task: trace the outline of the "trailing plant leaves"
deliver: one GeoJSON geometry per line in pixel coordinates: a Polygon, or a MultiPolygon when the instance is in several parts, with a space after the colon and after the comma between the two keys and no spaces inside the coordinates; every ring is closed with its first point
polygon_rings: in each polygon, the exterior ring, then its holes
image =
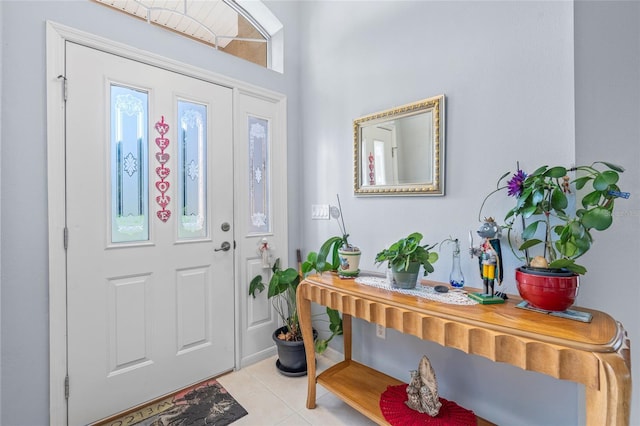
{"type": "Polygon", "coordinates": [[[306,260],[303,262],[301,267],[303,276],[307,276],[312,270],[316,269],[317,261],[317,256],[318,256],[316,252],[311,251],[308,255],[306,260]]]}
{"type": "Polygon", "coordinates": [[[582,202],[583,207],[587,208],[590,206],[594,206],[598,204],[601,196],[601,192],[599,191],[593,191],[583,197],[582,202]]]}
{"type": "Polygon", "coordinates": [[[527,205],[526,207],[521,210],[520,214],[526,219],[530,217],[536,212],[537,208],[537,206],[535,205],[527,205]]]}
{"type": "Polygon", "coordinates": [[[265,286],[263,282],[262,281],[262,275],[258,275],[252,279],[250,283],[249,290],[249,294],[254,298],[256,297],[255,293],[256,291],[261,292],[264,290],[265,286]]]}
{"type": "Polygon", "coordinates": [[[544,221],[541,220],[530,223],[523,231],[522,236],[523,240],[528,240],[534,236],[540,223],[544,221]]]}
{"type": "Polygon", "coordinates": [[[332,270],[337,270],[339,263],[338,249],[342,246],[344,239],[335,235],[324,242],[317,254],[315,265],[317,271],[321,273],[322,272],[332,270]],[[328,258],[330,261],[326,262],[328,258]]]}
{"type": "Polygon", "coordinates": [[[555,188],[552,193],[551,198],[551,205],[553,209],[558,210],[564,210],[568,205],[567,197],[563,191],[558,188],[555,188]]]}
{"type": "Polygon", "coordinates": [[[328,340],[318,339],[315,341],[314,348],[315,346],[315,351],[319,353],[322,353],[327,349],[328,345],[328,340]]]}
{"type": "Polygon", "coordinates": [[[591,178],[590,176],[583,176],[585,177],[581,177],[574,180],[574,183],[576,187],[576,189],[581,190],[586,184],[588,182],[592,179],[591,178]]]}
{"type": "Polygon", "coordinates": [[[600,162],[593,163],[595,164],[598,163],[606,165],[607,167],[620,173],[624,172],[625,170],[623,167],[612,163],[601,161],[600,162]]]}
{"type": "Polygon", "coordinates": [[[513,210],[512,208],[505,216],[505,221],[509,219],[510,217],[514,216],[515,212],[514,208],[513,210]]]}
{"type": "Polygon", "coordinates": [[[268,298],[271,298],[283,292],[280,285],[280,280],[278,275],[274,273],[270,281],[268,291],[268,298]]]}
{"type": "Polygon", "coordinates": [[[603,191],[607,190],[610,185],[617,183],[619,177],[617,173],[612,171],[604,171],[596,176],[593,183],[594,188],[599,191],[603,191]]]}
{"type": "Polygon", "coordinates": [[[599,231],[605,230],[610,227],[613,221],[613,217],[610,211],[603,207],[596,207],[592,209],[585,212],[582,218],[582,222],[587,229],[593,228],[599,231]]]}
{"type": "Polygon", "coordinates": [[[542,243],[542,241],[538,239],[528,239],[530,240],[526,240],[519,248],[519,250],[525,250],[532,247],[542,243]]]}
{"type": "Polygon", "coordinates": [[[269,284],[268,298],[270,298],[283,293],[290,288],[295,289],[299,283],[300,278],[297,271],[293,268],[289,268],[283,271],[281,270],[276,271],[272,277],[269,284]]]}
{"type": "Polygon", "coordinates": [[[575,242],[577,249],[576,257],[581,255],[583,254],[590,249],[591,245],[591,238],[589,234],[587,233],[581,238],[576,238],[574,242],[575,242]]]}
{"type": "Polygon", "coordinates": [[[537,169],[532,173],[528,176],[530,177],[534,177],[545,172],[547,170],[548,166],[544,165],[546,166],[542,166],[537,169]]]}
{"type": "Polygon", "coordinates": [[[564,259],[559,259],[554,261],[549,264],[549,268],[564,268],[568,270],[577,274],[584,274],[587,272],[586,268],[580,265],[577,265],[573,259],[568,259],[562,258],[564,259]]]}
{"type": "Polygon", "coordinates": [[[533,205],[540,203],[543,199],[544,201],[544,193],[542,188],[539,188],[533,192],[532,201],[531,201],[533,205]]]}
{"type": "Polygon", "coordinates": [[[570,238],[571,234],[570,226],[558,226],[554,228],[555,233],[560,236],[559,237],[559,241],[563,243],[565,243],[570,238]]]}
{"type": "Polygon", "coordinates": [[[581,222],[577,221],[572,221],[568,226],[568,227],[571,231],[571,235],[575,237],[576,238],[583,238],[585,234],[586,230],[584,226],[581,222]]]}
{"type": "Polygon", "coordinates": [[[571,237],[565,240],[561,240],[556,242],[556,249],[565,257],[571,257],[575,256],[578,250],[578,248],[571,237]]]}
{"type": "Polygon", "coordinates": [[[561,178],[567,175],[567,171],[565,167],[558,166],[548,169],[544,174],[545,176],[553,178],[561,178]]]}
{"type": "Polygon", "coordinates": [[[335,335],[339,335],[343,334],[342,320],[338,311],[327,307],[326,312],[329,318],[330,325],[329,326],[330,331],[335,335]]]}

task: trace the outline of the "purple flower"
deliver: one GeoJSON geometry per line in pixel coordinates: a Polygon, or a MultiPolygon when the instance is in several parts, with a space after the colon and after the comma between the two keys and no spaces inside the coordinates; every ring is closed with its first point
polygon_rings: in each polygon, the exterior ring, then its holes
{"type": "Polygon", "coordinates": [[[508,196],[513,196],[517,197],[521,195],[523,189],[523,185],[525,180],[527,176],[522,170],[518,170],[507,183],[508,192],[508,196]]]}

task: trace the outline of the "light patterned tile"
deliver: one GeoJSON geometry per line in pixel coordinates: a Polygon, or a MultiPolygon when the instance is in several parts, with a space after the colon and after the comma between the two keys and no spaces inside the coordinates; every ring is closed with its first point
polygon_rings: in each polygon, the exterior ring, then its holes
{"type": "MultiPolygon", "coordinates": [[[[292,409],[297,410],[306,406],[308,380],[308,376],[296,377],[291,377],[280,374],[275,365],[277,357],[273,357],[242,369],[265,385],[275,394],[285,401],[292,409]]],[[[317,367],[319,371],[327,368],[328,362],[323,358],[319,357],[317,367]]],[[[318,386],[316,390],[317,397],[320,397],[327,392],[324,388],[318,386]]]]}
{"type": "Polygon", "coordinates": [[[375,423],[352,408],[332,394],[327,393],[321,397],[317,398],[316,409],[308,409],[298,410],[298,412],[306,421],[315,426],[338,425],[361,426],[375,426],[375,423]]]}
{"type": "Polygon", "coordinates": [[[296,413],[287,404],[268,389],[265,385],[243,370],[241,370],[218,378],[219,383],[244,407],[249,414],[235,422],[234,425],[242,426],[265,425],[276,425],[296,413]]]}
{"type": "Polygon", "coordinates": [[[311,426],[311,424],[298,414],[297,413],[288,417],[288,418],[281,422],[276,425],[277,426],[311,426]]]}
{"type": "MultiPolygon", "coordinates": [[[[311,410],[306,408],[307,385],[307,376],[299,377],[290,377],[280,374],[275,365],[278,356],[274,356],[239,370],[218,378],[218,380],[248,412],[248,415],[234,422],[234,426],[307,426],[311,425],[324,426],[337,426],[341,425],[368,426],[375,424],[330,393],[320,385],[316,385],[316,408],[311,410]]],[[[334,357],[323,355],[317,355],[317,373],[322,372],[337,361],[334,357]]]]}

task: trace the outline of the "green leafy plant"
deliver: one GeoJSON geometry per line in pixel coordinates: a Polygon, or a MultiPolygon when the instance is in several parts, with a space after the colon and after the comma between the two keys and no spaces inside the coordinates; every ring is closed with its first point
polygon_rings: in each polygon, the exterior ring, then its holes
{"type": "MultiPolygon", "coordinates": [[[[272,270],[272,275],[267,287],[264,282],[262,275],[255,276],[251,281],[249,287],[249,295],[256,297],[256,292],[260,293],[268,287],[267,296],[271,300],[274,307],[283,324],[287,326],[287,332],[279,336],[282,340],[291,341],[301,341],[302,337],[297,310],[296,299],[296,294],[301,278],[297,270],[293,268],[281,269],[279,257],[274,263],[272,270]]],[[[342,334],[342,321],[338,312],[327,307],[326,311],[329,318],[329,328],[332,334],[326,339],[316,339],[315,344],[315,348],[316,352],[321,353],[325,351],[330,341],[334,336],[342,334]]]]}
{"type": "Polygon", "coordinates": [[[318,252],[311,251],[302,265],[302,271],[305,276],[312,272],[314,270],[320,273],[328,271],[336,271],[340,264],[339,255],[338,250],[345,245],[346,238],[342,237],[334,236],[325,241],[318,252]]]}
{"type": "MultiPolygon", "coordinates": [[[[283,340],[292,341],[302,340],[299,324],[296,306],[296,294],[297,288],[300,282],[300,277],[297,270],[293,268],[281,269],[279,257],[273,264],[271,278],[268,284],[267,298],[271,300],[274,307],[283,324],[287,326],[287,333],[282,338],[283,340]]],[[[256,291],[261,292],[265,289],[265,285],[262,275],[258,275],[251,280],[249,288],[249,294],[255,298],[256,296],[256,291]]]]}
{"type": "Polygon", "coordinates": [[[420,263],[424,269],[424,277],[435,270],[433,265],[438,259],[438,253],[429,251],[438,244],[429,245],[419,245],[423,238],[421,233],[415,232],[399,240],[391,245],[387,248],[382,250],[376,255],[375,262],[379,264],[387,261],[389,267],[394,267],[398,270],[408,270],[410,263],[420,263]]]}
{"type": "Polygon", "coordinates": [[[515,197],[516,205],[506,213],[504,228],[508,229],[509,243],[515,255],[529,266],[556,269],[565,269],[578,274],[586,274],[586,268],[574,261],[590,249],[593,243],[592,230],[603,231],[609,228],[613,221],[613,211],[616,198],[628,198],[629,194],[622,192],[618,186],[619,174],[625,170],[621,167],[607,162],[595,162],[589,166],[578,166],[570,168],[559,166],[541,166],[529,175],[519,169],[514,173],[508,171],[499,178],[496,189],[489,194],[483,202],[478,216],[480,221],[482,209],[490,196],[499,191],[508,190],[508,195],[515,197]],[[524,256],[517,254],[511,238],[517,224],[522,226],[522,243],[517,248],[524,256]],[[569,211],[569,196],[576,197],[575,212],[569,211]],[[542,249],[542,254],[532,259],[529,254],[531,249],[542,249]],[[580,192],[580,196],[570,189],[573,185],[580,192]],[[500,186],[508,175],[512,175],[505,185],[500,186]],[[577,175],[572,181],[568,174],[573,172],[577,175]],[[520,224],[515,222],[519,218],[520,224]]]}

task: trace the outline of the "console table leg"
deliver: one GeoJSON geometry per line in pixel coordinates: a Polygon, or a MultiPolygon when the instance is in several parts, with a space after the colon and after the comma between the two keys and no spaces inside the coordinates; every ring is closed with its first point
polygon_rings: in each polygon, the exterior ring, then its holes
{"type": "Polygon", "coordinates": [[[586,426],[614,425],[619,426],[629,426],[630,416],[631,390],[631,376],[629,359],[620,353],[596,354],[600,361],[600,389],[595,389],[588,386],[585,388],[586,396],[586,426]]]}
{"type": "Polygon", "coordinates": [[[344,356],[344,360],[352,360],[352,319],[351,315],[346,314],[342,313],[343,334],[344,356]]]}
{"type": "Polygon", "coordinates": [[[315,351],[312,328],[311,309],[311,304],[310,300],[304,298],[299,291],[296,298],[297,300],[297,308],[301,330],[303,338],[306,355],[307,366],[308,388],[307,403],[306,408],[313,409],[316,405],[316,374],[315,351]]]}

